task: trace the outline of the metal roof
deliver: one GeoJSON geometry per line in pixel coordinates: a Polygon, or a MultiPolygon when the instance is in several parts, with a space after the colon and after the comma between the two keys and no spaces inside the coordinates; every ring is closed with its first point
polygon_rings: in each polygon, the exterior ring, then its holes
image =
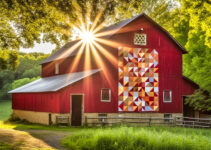
{"type": "MultiPolygon", "coordinates": [[[[183,53],[187,53],[187,52],[184,47],[179,44],[170,34],[170,33],[153,20],[148,16],[144,13],[142,13],[138,15],[129,19],[125,20],[115,24],[109,26],[104,28],[103,29],[99,31],[99,33],[102,32],[110,31],[112,32],[108,35],[104,36],[104,38],[109,38],[113,36],[116,33],[122,28],[124,27],[136,19],[140,17],[144,17],[153,24],[155,25],[161,30],[179,47],[182,52],[183,53]]],[[[62,54],[66,51],[78,41],[73,41],[66,44],[66,45],[61,48],[56,52],[52,55],[46,59],[40,64],[42,64],[63,58],[65,58],[76,55],[79,50],[79,48],[76,48],[72,53],[63,55],[62,54]]]]}
{"type": "Polygon", "coordinates": [[[100,71],[100,69],[96,69],[94,70],[90,70],[81,72],[69,73],[71,74],[58,75],[50,77],[42,78],[32,82],[20,87],[8,92],[9,93],[29,93],[46,92],[54,92],[59,90],[65,87],[74,83],[87,77],[100,71]]]}
{"type": "Polygon", "coordinates": [[[44,60],[43,61],[41,64],[42,64],[53,61],[54,60],[58,60],[64,58],[65,58],[76,55],[78,51],[79,48],[77,48],[74,50],[70,52],[68,52],[69,48],[70,48],[75,44],[80,41],[78,40],[74,40],[76,41],[72,41],[68,43],[54,53],[50,56],[44,60]]]}

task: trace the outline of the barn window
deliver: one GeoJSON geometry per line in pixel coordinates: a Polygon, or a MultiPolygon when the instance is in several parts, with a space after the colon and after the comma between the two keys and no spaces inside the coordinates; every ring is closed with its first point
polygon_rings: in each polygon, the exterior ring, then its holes
{"type": "Polygon", "coordinates": [[[106,102],[110,102],[111,100],[111,90],[108,88],[102,88],[101,91],[101,101],[106,102]]]}
{"type": "Polygon", "coordinates": [[[56,63],[55,66],[55,74],[59,74],[59,63],[56,63]]]}
{"type": "Polygon", "coordinates": [[[172,91],[170,90],[164,90],[163,93],[163,102],[169,103],[172,102],[172,91]]]}
{"type": "Polygon", "coordinates": [[[146,45],[147,43],[146,38],[147,38],[146,34],[142,34],[144,33],[140,34],[136,33],[134,36],[134,45],[146,45]]]}

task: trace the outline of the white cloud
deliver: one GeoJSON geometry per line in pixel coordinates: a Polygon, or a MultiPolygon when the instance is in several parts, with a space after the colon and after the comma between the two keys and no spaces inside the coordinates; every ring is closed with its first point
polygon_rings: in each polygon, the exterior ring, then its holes
{"type": "Polygon", "coordinates": [[[52,52],[52,50],[56,48],[56,45],[55,44],[47,43],[39,43],[41,44],[35,43],[34,47],[30,48],[20,48],[20,52],[30,53],[33,52],[39,52],[43,53],[48,54],[52,52]]]}

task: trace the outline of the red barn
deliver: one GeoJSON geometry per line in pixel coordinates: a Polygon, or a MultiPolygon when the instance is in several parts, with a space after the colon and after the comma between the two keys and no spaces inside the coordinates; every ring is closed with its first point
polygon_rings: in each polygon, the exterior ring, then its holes
{"type": "Polygon", "coordinates": [[[182,75],[182,54],[188,53],[169,33],[145,14],[140,15],[105,28],[100,31],[103,36],[100,40],[95,41],[95,44],[90,44],[89,48],[77,46],[80,41],[74,41],[67,44],[52,55],[42,62],[42,78],[11,91],[12,95],[12,105],[14,117],[38,123],[47,124],[56,122],[56,116],[68,116],[72,125],[83,125],[86,116],[96,117],[101,115],[114,116],[152,116],[164,117],[165,113],[171,116],[183,116],[183,97],[192,94],[197,87],[196,84],[182,75]]]}

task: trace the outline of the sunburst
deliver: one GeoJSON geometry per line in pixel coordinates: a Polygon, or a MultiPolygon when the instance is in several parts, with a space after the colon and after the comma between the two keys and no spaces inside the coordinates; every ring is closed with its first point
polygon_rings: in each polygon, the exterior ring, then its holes
{"type": "MultiPolygon", "coordinates": [[[[113,54],[113,52],[111,52],[110,48],[115,49],[116,49],[124,44],[117,42],[115,42],[104,37],[114,33],[116,31],[104,31],[102,30],[104,22],[102,23],[98,23],[98,21],[103,13],[102,12],[98,13],[96,17],[92,23],[89,18],[85,18],[86,22],[82,21],[85,19],[79,18],[79,23],[73,26],[73,39],[77,42],[62,54],[62,56],[64,56],[77,52],[73,58],[73,62],[70,68],[69,72],[73,72],[78,71],[78,66],[83,62],[84,62],[83,66],[83,70],[89,70],[93,68],[92,63],[93,62],[95,62],[98,68],[102,69],[102,74],[104,78],[105,79],[106,79],[108,83],[111,88],[113,87],[112,84],[113,83],[110,71],[106,63],[109,62],[115,67],[117,67],[117,59],[113,54]],[[111,47],[108,49],[106,48],[111,47]]],[[[61,61],[62,62],[63,58],[61,61]]],[[[91,82],[91,77],[90,80],[91,82]]]]}

